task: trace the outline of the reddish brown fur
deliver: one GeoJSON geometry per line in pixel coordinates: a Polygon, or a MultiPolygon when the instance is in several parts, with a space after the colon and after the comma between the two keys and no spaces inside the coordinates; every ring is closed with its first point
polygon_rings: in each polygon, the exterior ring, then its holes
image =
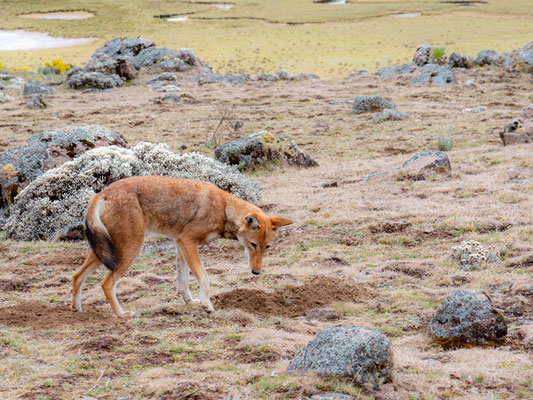
{"type": "MultiPolygon", "coordinates": [[[[115,289],[118,279],[125,273],[140,251],[147,231],[165,235],[176,240],[179,290],[186,302],[193,302],[188,289],[188,266],[198,279],[200,287],[200,300],[209,310],[213,310],[209,297],[207,275],[198,255],[198,244],[217,237],[239,240],[244,245],[252,272],[259,274],[265,250],[272,241],[277,227],[293,223],[283,218],[267,216],[257,207],[222,190],[209,183],[157,176],[127,178],[114,183],[93,198],[87,210],[87,225],[98,238],[105,237],[107,228],[110,241],[116,250],[116,266],[102,282],[102,288],[116,315],[121,316],[132,315],[122,310],[116,299],[115,289]],[[98,221],[98,212],[103,226],[98,221]]],[[[73,308],[81,312],[81,288],[86,277],[106,259],[109,249],[103,248],[104,240],[96,240],[86,261],[73,277],[73,308]]]]}

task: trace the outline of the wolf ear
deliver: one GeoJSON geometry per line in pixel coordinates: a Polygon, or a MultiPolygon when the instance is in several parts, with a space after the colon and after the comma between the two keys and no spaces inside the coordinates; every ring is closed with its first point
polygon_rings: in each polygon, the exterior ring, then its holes
{"type": "Polygon", "coordinates": [[[256,217],[250,215],[245,218],[245,222],[246,222],[248,226],[251,230],[255,230],[259,229],[260,225],[259,222],[256,217]]]}
{"type": "Polygon", "coordinates": [[[293,221],[280,217],[272,217],[271,216],[270,221],[271,219],[272,229],[275,230],[279,227],[289,225],[293,223],[293,221]]]}

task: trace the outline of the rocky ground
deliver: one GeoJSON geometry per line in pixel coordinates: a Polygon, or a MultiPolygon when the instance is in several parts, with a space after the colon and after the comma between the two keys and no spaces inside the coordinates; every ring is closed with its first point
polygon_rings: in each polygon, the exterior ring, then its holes
{"type": "Polygon", "coordinates": [[[270,165],[245,173],[265,185],[265,194],[259,205],[267,212],[295,220],[295,224],[282,231],[266,258],[262,276],[250,275],[239,243],[221,240],[202,246],[201,255],[209,274],[216,312],[210,316],[200,306],[184,305],[174,289],[174,254],[164,238],[148,237],[145,249],[118,286],[118,297],[126,310],[136,310],[136,316],[126,321],[114,318],[98,284],[105,272],[102,268],[89,279],[83,294],[85,313],[70,312],[70,278],[89,252],[86,242],[17,242],[2,236],[0,249],[0,397],[7,399],[133,399],[306,398],[331,391],[361,398],[398,399],[521,399],[533,397],[531,370],[533,343],[533,215],[533,143],[504,146],[498,133],[532,101],[532,74],[490,66],[454,70],[458,83],[450,86],[409,86],[411,76],[382,79],[375,73],[338,78],[200,84],[184,75],[174,82],[174,101],[162,101],[168,94],[145,84],[156,75],[141,69],[136,80],[111,90],[74,90],[58,84],[46,97],[46,108],[28,108],[19,88],[2,91],[14,100],[0,105],[0,152],[23,143],[34,133],[67,125],[100,125],[124,136],[130,145],[143,141],[166,142],[175,153],[197,151],[212,157],[217,144],[259,131],[285,134],[307,151],[320,166],[307,169],[270,165]],[[342,379],[287,374],[287,367],[300,348],[327,327],[357,325],[381,330],[393,344],[392,380],[373,393],[342,379]],[[431,339],[429,325],[437,307],[455,290],[483,290],[505,319],[509,330],[503,342],[445,348],[431,339]],[[452,173],[423,174],[395,170],[419,150],[437,150],[438,136],[448,136],[453,130],[453,149],[448,152],[452,173]],[[372,113],[353,114],[352,101],[358,95],[376,94],[396,104],[396,110],[411,116],[404,120],[375,119],[372,113]],[[487,262],[466,265],[452,248],[471,239],[500,256],[487,262]],[[325,313],[307,313],[314,308],[333,308],[325,313]]]}

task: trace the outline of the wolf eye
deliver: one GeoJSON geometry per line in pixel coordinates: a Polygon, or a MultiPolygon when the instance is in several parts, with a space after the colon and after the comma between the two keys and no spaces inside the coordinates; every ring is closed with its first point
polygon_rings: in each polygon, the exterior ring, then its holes
{"type": "Polygon", "coordinates": [[[251,245],[253,249],[256,249],[257,246],[256,243],[252,243],[251,241],[250,245],[251,245]]]}

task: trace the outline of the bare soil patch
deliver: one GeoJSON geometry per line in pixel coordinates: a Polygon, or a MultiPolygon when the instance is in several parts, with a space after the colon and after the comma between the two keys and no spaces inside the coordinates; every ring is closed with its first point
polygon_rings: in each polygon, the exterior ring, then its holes
{"type": "Polygon", "coordinates": [[[87,256],[86,252],[81,252],[78,250],[67,250],[59,252],[54,252],[50,254],[40,255],[32,258],[26,261],[26,265],[37,266],[57,266],[68,267],[74,271],[81,267],[87,256]]]}
{"type": "Polygon", "coordinates": [[[360,301],[369,297],[372,292],[363,286],[339,278],[317,277],[310,282],[300,286],[287,286],[274,292],[267,292],[255,289],[237,289],[214,296],[215,308],[224,309],[238,308],[262,316],[276,316],[295,317],[304,315],[310,309],[325,306],[335,302],[360,301]]]}
{"type": "Polygon", "coordinates": [[[117,319],[110,314],[104,313],[100,310],[88,307],[81,313],[72,311],[68,305],[60,305],[42,304],[34,302],[27,302],[13,306],[0,309],[0,324],[12,327],[25,327],[37,329],[53,329],[63,327],[81,327],[90,325],[111,324],[118,324],[117,319]]]}

